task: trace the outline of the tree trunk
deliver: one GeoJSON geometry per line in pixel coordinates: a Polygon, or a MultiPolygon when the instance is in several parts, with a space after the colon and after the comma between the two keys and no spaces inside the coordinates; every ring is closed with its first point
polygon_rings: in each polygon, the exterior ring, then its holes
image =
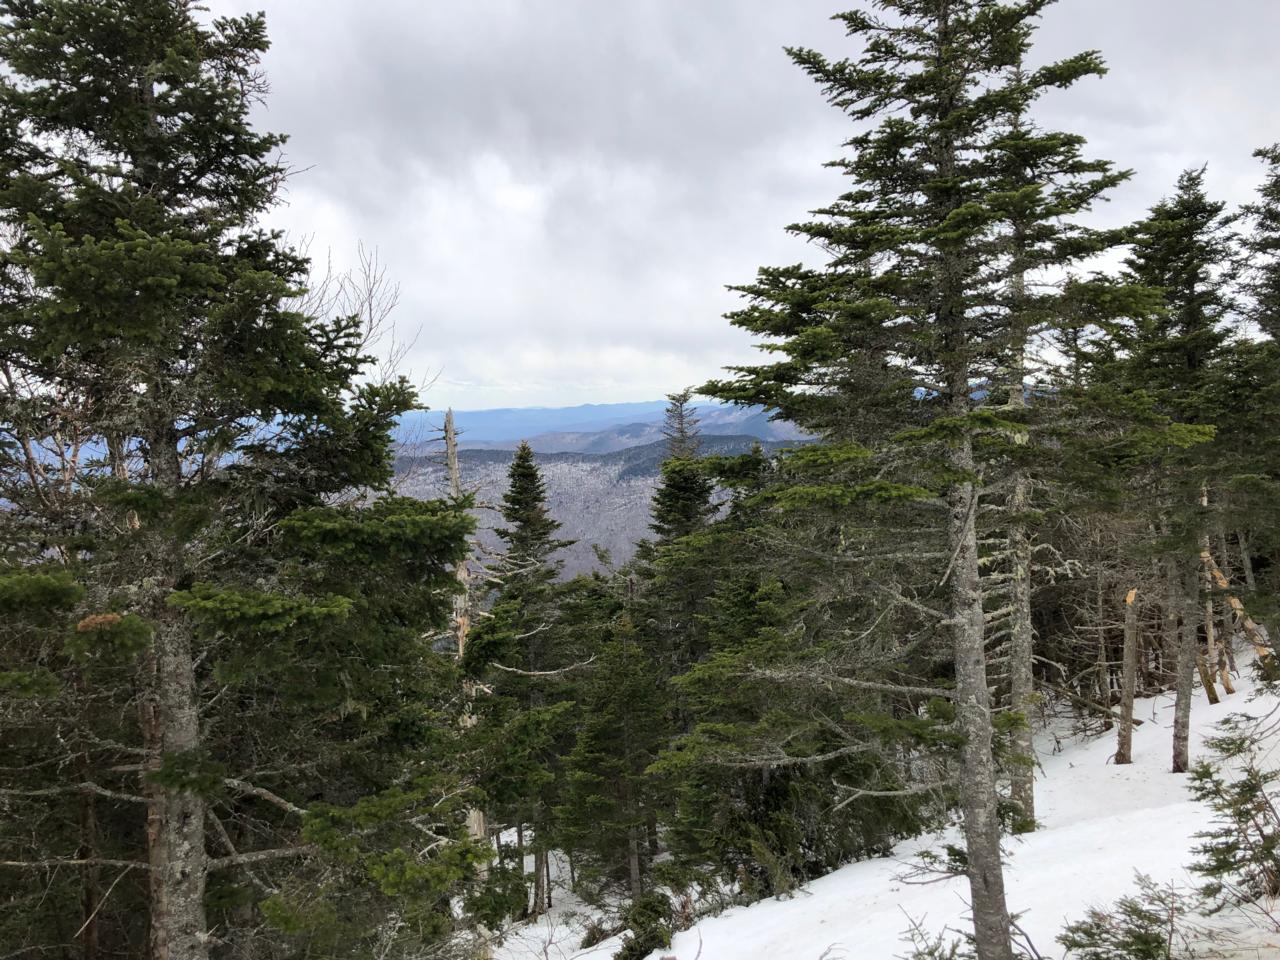
{"type": "Polygon", "coordinates": [[[1178,612],[1180,605],[1180,593],[1175,569],[1172,561],[1165,561],[1163,575],[1165,583],[1164,600],[1161,610],[1162,670],[1165,686],[1176,686],[1178,682],[1178,653],[1181,644],[1178,621],[1178,612]],[[1169,672],[1168,665],[1171,661],[1175,664],[1173,672],[1169,672]]]}
{"type": "Polygon", "coordinates": [[[1135,691],[1138,668],[1138,622],[1136,598],[1137,590],[1132,588],[1126,596],[1120,714],[1117,749],[1114,760],[1117,765],[1132,763],[1132,740],[1135,691]]]}
{"type": "MultiPolygon", "coordinates": [[[[1218,670],[1223,681],[1224,692],[1228,694],[1233,692],[1229,675],[1220,666],[1220,654],[1215,633],[1214,612],[1211,578],[1207,568],[1203,568],[1201,575],[1201,587],[1204,594],[1203,608],[1204,612],[1205,644],[1204,658],[1201,667],[1202,680],[1211,703],[1218,703],[1218,698],[1214,686],[1213,673],[1218,670]]],[[[1210,552],[1210,538],[1207,532],[1201,538],[1201,554],[1210,552]]],[[[1207,510],[1209,504],[1208,487],[1201,487],[1201,507],[1207,510]]]]}
{"type": "MultiPolygon", "coordinates": [[[[1018,809],[1014,830],[1018,833],[1034,831],[1036,825],[1034,780],[1036,763],[1032,722],[1035,705],[1034,650],[1032,611],[1032,544],[1025,518],[1031,506],[1032,485],[1027,470],[1019,469],[1015,473],[1007,505],[1009,516],[1008,548],[1011,566],[1010,602],[1011,606],[1009,660],[1010,706],[1024,718],[1011,734],[1011,799],[1018,809]]],[[[1027,329],[1024,320],[1026,285],[1023,273],[1016,270],[1011,281],[1017,323],[1021,324],[1015,349],[1013,375],[1008,397],[1009,407],[1022,411],[1027,407],[1025,379],[1027,329]]],[[[1023,256],[1025,244],[1021,231],[1015,231],[1016,255],[1023,256]]],[[[1018,430],[1012,437],[1014,444],[1026,445],[1027,434],[1018,430]]]]}
{"type": "MultiPolygon", "coordinates": [[[[1197,591],[1197,578],[1193,574],[1185,579],[1184,591],[1191,596],[1184,598],[1183,613],[1177,649],[1172,772],[1185,773],[1189,767],[1188,747],[1191,704],[1195,672],[1198,660],[1196,623],[1197,619],[1194,595],[1197,591]]],[[[1172,602],[1178,595],[1175,564],[1170,560],[1169,585],[1172,602]]]]}
{"type": "Polygon", "coordinates": [[[1256,590],[1256,583],[1252,559],[1245,532],[1241,530],[1237,535],[1240,556],[1247,590],[1252,593],[1256,590]]]}
{"type": "MultiPolygon", "coordinates": [[[[547,852],[539,847],[535,848],[533,869],[534,877],[533,908],[531,916],[535,918],[545,912],[547,899],[547,852]]],[[[541,842],[535,833],[535,843],[541,842]]]]}
{"type": "Polygon", "coordinates": [[[639,900],[643,893],[640,854],[641,847],[638,828],[633,823],[628,829],[628,861],[630,888],[633,901],[639,900]]]}
{"type": "MultiPolygon", "coordinates": [[[[100,949],[98,914],[101,902],[101,884],[100,869],[97,865],[88,862],[81,867],[83,923],[80,930],[81,952],[82,960],[98,960],[100,949]]],[[[96,797],[89,793],[82,793],[78,799],[80,837],[79,858],[89,862],[100,856],[98,848],[98,825],[95,806],[96,797]]],[[[87,752],[77,754],[78,775],[81,782],[88,782],[91,778],[87,752]]]]}
{"type": "Polygon", "coordinates": [[[1114,721],[1110,708],[1112,697],[1107,624],[1109,620],[1106,584],[1100,567],[1096,577],[1097,611],[1096,617],[1098,636],[1095,671],[1095,698],[1098,703],[1107,706],[1104,722],[1104,730],[1110,730],[1114,721]]]}
{"type": "MultiPolygon", "coordinates": [[[[179,787],[156,784],[148,778],[150,809],[148,829],[151,902],[151,960],[208,960],[208,942],[204,900],[206,883],[205,802],[200,794],[179,787]]],[[[180,621],[161,624],[156,634],[155,669],[157,719],[156,740],[150,747],[156,759],[193,756],[200,744],[194,661],[189,637],[180,621]]]]}
{"type": "MultiPolygon", "coordinates": [[[[458,660],[463,661],[469,636],[471,601],[469,558],[465,557],[456,564],[455,573],[458,589],[453,598],[453,626],[458,660]]],[[[445,415],[444,434],[450,494],[456,501],[463,496],[458,455],[457,437],[452,409],[448,408],[445,415]]],[[[474,840],[485,841],[489,837],[484,809],[472,807],[467,810],[467,835],[474,840]]],[[[463,684],[464,705],[461,726],[465,729],[471,729],[476,723],[473,707],[476,694],[476,684],[467,679],[463,684]]],[[[481,879],[488,875],[488,862],[479,865],[477,872],[481,879]]]]}
{"type": "MultiPolygon", "coordinates": [[[[205,846],[206,803],[203,797],[180,784],[157,783],[154,777],[144,777],[144,789],[149,799],[147,828],[150,894],[150,960],[208,960],[209,939],[204,900],[207,876],[207,856],[205,846]]],[[[196,674],[196,654],[185,618],[167,606],[168,594],[184,573],[183,544],[162,528],[153,542],[162,567],[155,591],[151,616],[155,631],[150,655],[144,658],[144,683],[151,688],[144,700],[149,708],[144,734],[153,771],[166,763],[197,757],[201,745],[199,695],[196,674]]],[[[182,469],[177,438],[171,424],[162,421],[149,440],[147,467],[157,487],[174,496],[181,489],[182,469]]]]}
{"type": "MultiPolygon", "coordinates": [[[[979,960],[1012,960],[1010,925],[1003,880],[996,772],[992,749],[993,733],[984,644],[984,618],[980,583],[975,519],[977,494],[972,482],[954,484],[949,494],[949,551],[954,558],[950,576],[950,616],[956,675],[956,708],[963,738],[961,792],[975,942],[979,960]]],[[[972,476],[975,468],[971,439],[967,437],[951,449],[951,466],[962,476],[972,476]]],[[[968,390],[967,381],[952,385],[953,396],[964,398],[968,390]]]]}
{"type": "MultiPolygon", "coordinates": [[[[1015,521],[1010,532],[1010,547],[1012,555],[1010,669],[1010,699],[1012,708],[1022,715],[1022,721],[1012,732],[1011,799],[1019,810],[1014,831],[1020,833],[1033,831],[1036,825],[1035,814],[1034,783],[1036,761],[1032,721],[1036,701],[1033,665],[1033,634],[1031,612],[1031,541],[1024,524],[1015,521]]],[[[1029,508],[1029,480],[1020,474],[1015,480],[1009,507],[1016,516],[1029,508]]]]}

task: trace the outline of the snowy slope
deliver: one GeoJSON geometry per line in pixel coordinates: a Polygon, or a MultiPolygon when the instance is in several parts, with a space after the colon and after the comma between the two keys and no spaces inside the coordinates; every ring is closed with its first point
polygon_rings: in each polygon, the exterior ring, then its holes
{"type": "MultiPolygon", "coordinates": [[[[1205,827],[1208,813],[1186,792],[1186,777],[1170,774],[1172,695],[1138,702],[1135,715],[1146,722],[1134,731],[1134,764],[1118,768],[1109,762],[1115,747],[1114,735],[1080,742],[1066,742],[1055,756],[1052,738],[1041,744],[1043,773],[1038,782],[1037,805],[1042,828],[1032,835],[1008,841],[1006,876],[1010,906],[1033,943],[1046,959],[1063,954],[1055,939],[1066,921],[1079,919],[1089,906],[1108,903],[1132,891],[1137,868],[1159,882],[1195,883],[1185,868],[1192,858],[1193,835],[1205,827]]],[[[965,928],[967,882],[958,878],[923,884],[904,881],[914,853],[939,842],[936,836],[905,842],[891,858],[854,863],[810,884],[790,900],[768,901],[728,911],[676,935],[672,947],[653,956],[692,960],[889,960],[904,953],[903,933],[912,919],[932,932],[965,928]]],[[[504,960],[606,960],[619,945],[615,939],[590,950],[579,950],[580,928],[556,915],[511,939],[497,955],[504,960]]],[[[1210,706],[1199,690],[1193,709],[1192,756],[1197,756],[1216,722],[1233,712],[1264,713],[1278,704],[1268,696],[1246,704],[1252,686],[1242,679],[1238,693],[1210,706]]],[[[1280,958],[1280,938],[1250,931],[1237,956],[1280,958]]],[[[1280,739],[1274,744],[1274,762],[1280,763],[1280,739]]]]}

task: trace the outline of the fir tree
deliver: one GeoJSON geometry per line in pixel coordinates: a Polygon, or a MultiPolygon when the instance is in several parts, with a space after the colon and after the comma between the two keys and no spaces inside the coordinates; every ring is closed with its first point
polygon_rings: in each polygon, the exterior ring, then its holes
{"type": "Polygon", "coordinates": [[[698,460],[699,438],[697,412],[689,406],[693,390],[688,389],[668,396],[663,432],[666,439],[667,455],[662,464],[658,487],[653,496],[651,528],[663,544],[695,532],[704,524],[714,511],[711,502],[714,487],[698,460]]]}
{"type": "Polygon", "coordinates": [[[681,391],[667,395],[668,405],[664,413],[664,423],[662,432],[667,444],[667,458],[692,458],[698,455],[699,420],[696,409],[690,406],[693,395],[693,388],[687,388],[681,391]]]}
{"type": "Polygon", "coordinates": [[[0,366],[4,372],[0,482],[6,504],[1,578],[7,598],[1,673],[24,692],[3,762],[33,771],[16,791],[16,817],[46,825],[6,839],[0,882],[6,902],[32,905],[6,917],[5,943],[38,953],[80,937],[85,953],[205,960],[220,940],[246,956],[298,951],[317,957],[360,954],[392,913],[407,918],[403,946],[427,944],[453,924],[445,905],[477,854],[458,830],[455,784],[418,766],[457,729],[439,716],[441,668],[420,639],[445,621],[451,574],[471,523],[457,507],[387,498],[364,502],[358,491],[386,492],[392,471],[390,427],[416,400],[406,381],[367,382],[361,316],[315,317],[297,307],[308,263],[279,236],[258,227],[284,180],[279,138],[248,124],[267,40],[261,16],[203,20],[186,0],[0,2],[0,216],[8,242],[1,255],[0,366]],[[421,816],[443,839],[430,853],[408,840],[409,819],[421,816]]]}
{"type": "MultiPolygon", "coordinates": [[[[1180,176],[1173,196],[1156,204],[1136,229],[1125,272],[1134,281],[1161,293],[1162,306],[1118,331],[1119,362],[1111,369],[1126,390],[1149,403],[1153,412],[1173,422],[1203,429],[1205,438],[1213,435],[1212,391],[1228,337],[1226,322],[1232,305],[1229,287],[1234,257],[1233,217],[1224,213],[1225,204],[1206,197],[1203,170],[1187,170],[1180,176]]],[[[1218,664],[1206,665],[1199,654],[1198,628],[1201,618],[1202,551],[1208,550],[1209,520],[1204,509],[1211,501],[1210,482],[1219,472],[1206,443],[1171,452],[1152,466],[1151,519],[1160,537],[1152,546],[1166,571],[1166,628],[1168,648],[1177,651],[1173,770],[1184,773],[1189,767],[1187,744],[1193,677],[1198,664],[1209,696],[1215,696],[1212,675],[1218,664]]]]}
{"type": "Polygon", "coordinates": [[[845,510],[850,526],[864,526],[867,511],[879,510],[884,531],[905,520],[919,528],[923,555],[943,561],[928,579],[946,586],[939,596],[914,574],[895,566],[900,542],[874,547],[891,568],[868,584],[882,591],[905,573],[920,587],[886,591],[900,603],[949,625],[958,729],[963,737],[961,791],[977,951],[982,960],[1012,957],[1000,861],[994,741],[985,653],[987,639],[977,528],[987,445],[1027,429],[1022,414],[989,402],[990,384],[1000,384],[1026,338],[1029,318],[1010,278],[1071,256],[1068,234],[1053,235],[1053,182],[1084,178],[1084,185],[1063,187],[1064,212],[1079,210],[1106,184],[1105,169],[1077,161],[1078,141],[1058,141],[1059,156],[1026,180],[1025,161],[1046,143],[1026,144],[1019,185],[1010,190],[1011,163],[1023,146],[1011,143],[1010,123],[1042,92],[1098,71],[1097,57],[1086,54],[1030,71],[1022,67],[1042,1],[1000,4],[966,0],[886,0],[838,18],[866,48],[856,59],[833,61],[811,50],[790,51],[798,64],[820,84],[829,101],[862,125],[849,141],[851,155],[834,163],[852,181],[848,192],[791,231],[821,243],[832,257],[826,270],[794,268],[762,270],[756,283],[743,288],[749,305],[731,317],[734,323],[770,341],[775,363],[737,368],[737,380],[710,385],[707,392],[731,401],[763,403],[824,438],[826,449],[796,459],[816,481],[798,485],[785,499],[791,505],[845,510]],[[1035,239],[1020,246],[1014,225],[1035,222],[1035,239]]]}
{"type": "Polygon", "coordinates": [[[465,656],[471,673],[483,677],[490,692],[476,708],[481,722],[477,734],[488,745],[479,778],[491,798],[494,817],[517,828],[516,849],[504,853],[523,875],[526,824],[533,832],[532,914],[536,916],[549,907],[549,855],[553,834],[553,813],[563,782],[563,757],[570,747],[572,712],[571,677],[557,672],[573,663],[573,654],[582,638],[558,622],[562,589],[555,584],[559,566],[552,555],[571,542],[554,538],[561,525],[549,513],[545,485],[531,447],[523,442],[515,453],[508,472],[509,484],[500,509],[507,526],[496,531],[507,549],[500,566],[499,581],[490,615],[474,631],[465,656]]]}
{"type": "MultiPolygon", "coordinates": [[[[659,676],[625,612],[611,626],[611,637],[600,646],[576,693],[581,719],[573,746],[566,759],[567,779],[564,804],[557,812],[566,849],[584,854],[594,868],[598,885],[605,886],[611,881],[625,886],[633,902],[639,900],[647,888],[656,836],[660,790],[658,779],[648,770],[667,738],[668,717],[667,698],[659,676]]],[[[578,883],[584,885],[583,866],[578,866],[578,883]]]]}

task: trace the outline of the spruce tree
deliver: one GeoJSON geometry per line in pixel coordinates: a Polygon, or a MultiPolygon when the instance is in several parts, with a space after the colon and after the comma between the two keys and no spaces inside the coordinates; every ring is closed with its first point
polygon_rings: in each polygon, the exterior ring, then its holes
{"type": "MultiPolygon", "coordinates": [[[[1232,306],[1230,286],[1234,256],[1234,217],[1225,213],[1225,204],[1206,197],[1203,168],[1182,173],[1172,196],[1158,203],[1136,229],[1126,267],[1128,278],[1160,293],[1163,307],[1118,330],[1119,363],[1112,370],[1128,391],[1146,400],[1154,412],[1172,422],[1203,429],[1208,437],[1214,431],[1212,395],[1228,334],[1226,325],[1232,306]]],[[[1211,527],[1207,511],[1220,470],[1209,443],[1171,452],[1152,465],[1151,520],[1159,536],[1152,545],[1166,573],[1166,635],[1167,647],[1177,651],[1173,771],[1184,772],[1189,768],[1187,745],[1193,678],[1199,662],[1205,688],[1214,696],[1213,665],[1204,665],[1199,653],[1198,629],[1201,621],[1202,551],[1207,550],[1211,527]]]]}
{"type": "Polygon", "coordinates": [[[359,955],[398,914],[405,949],[448,932],[448,896],[468,875],[476,852],[459,830],[454,785],[420,765],[457,727],[439,717],[441,669],[420,638],[445,622],[454,563],[471,523],[457,507],[384,497],[392,473],[391,426],[416,400],[406,381],[368,382],[361,316],[314,317],[297,308],[308,262],[260,223],[284,180],[279,137],[250,127],[267,37],[261,16],[203,19],[187,0],[0,2],[0,220],[5,230],[0,340],[3,499],[3,682],[24,692],[17,710],[5,713],[4,764],[32,771],[9,797],[27,840],[5,837],[0,882],[6,902],[23,904],[4,941],[27,952],[54,949],[79,936],[85,953],[205,960],[220,943],[246,957],[299,951],[315,957],[359,955]],[[442,843],[425,852],[408,821],[420,816],[442,843]]]}
{"type": "Polygon", "coordinates": [[[559,622],[561,588],[555,583],[560,567],[553,554],[571,542],[555,538],[561,524],[550,515],[544,481],[530,445],[521,443],[512,459],[500,512],[507,525],[496,531],[506,548],[497,573],[498,585],[488,617],[475,629],[465,656],[472,674],[483,677],[490,692],[477,706],[480,723],[477,733],[488,746],[479,779],[492,799],[494,817],[517,828],[516,849],[503,853],[523,876],[526,825],[533,830],[532,915],[540,915],[549,905],[549,855],[553,833],[553,811],[563,784],[563,757],[571,745],[572,677],[557,672],[572,664],[580,637],[559,622]]]}
{"type": "MultiPolygon", "coordinates": [[[[659,779],[649,770],[668,734],[667,698],[662,681],[626,613],[620,613],[610,627],[610,636],[597,649],[590,669],[580,681],[576,695],[581,718],[572,749],[566,758],[567,775],[564,802],[556,814],[561,823],[558,832],[567,850],[583,855],[594,869],[597,886],[607,888],[610,881],[625,887],[633,902],[641,898],[649,883],[660,794],[659,779]]],[[[579,889],[586,887],[583,866],[577,866],[579,889]]]]}
{"type": "MultiPolygon", "coordinates": [[[[895,501],[916,504],[904,518],[919,527],[920,559],[913,574],[897,567],[867,584],[946,628],[951,646],[958,729],[963,739],[960,785],[977,952],[983,960],[1004,960],[1012,955],[1002,876],[993,728],[985,650],[988,637],[977,524],[993,443],[1027,431],[1024,413],[992,398],[993,387],[1007,390],[1031,328],[1027,287],[1016,282],[1030,270],[1049,269],[1090,251],[1094,243],[1072,251],[1072,234],[1056,226],[1055,202],[1067,216],[1084,208],[1112,179],[1105,166],[1079,160],[1079,138],[1020,136],[1013,123],[1041,93],[1099,71],[1097,56],[1085,54],[1032,70],[1023,68],[1036,19],[1046,0],[1001,4],[970,0],[884,0],[837,18],[865,48],[852,59],[833,61],[811,50],[791,50],[794,59],[859,127],[847,144],[851,155],[832,163],[851,179],[848,192],[791,231],[821,244],[831,257],[826,269],[768,269],[743,290],[749,305],[731,317],[735,324],[771,340],[774,363],[736,368],[736,380],[710,385],[708,392],[727,400],[765,404],[824,438],[827,449],[799,459],[813,472],[824,467],[830,480],[799,485],[787,498],[792,505],[843,507],[853,517],[878,503],[891,518],[895,501]],[[1033,159],[1040,150],[1052,156],[1038,169],[1033,159]]],[[[874,546],[874,555],[893,565],[900,542],[874,546]]]]}
{"type": "Polygon", "coordinates": [[[659,483],[652,500],[652,530],[663,544],[695,532],[707,521],[713,510],[712,503],[713,485],[698,460],[699,438],[697,411],[690,406],[692,389],[668,395],[668,405],[664,417],[664,436],[666,440],[666,457],[661,465],[659,483]]]}

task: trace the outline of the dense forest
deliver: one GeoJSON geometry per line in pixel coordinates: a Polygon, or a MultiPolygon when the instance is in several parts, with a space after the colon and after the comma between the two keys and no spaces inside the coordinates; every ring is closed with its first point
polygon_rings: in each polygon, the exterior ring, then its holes
{"type": "MultiPolygon", "coordinates": [[[[566,577],[563,538],[533,449],[515,451],[501,503],[477,504],[448,421],[440,445],[452,489],[440,500],[405,497],[396,485],[395,423],[426,400],[376,359],[378,273],[326,278],[287,237],[263,226],[287,179],[279,135],[252,127],[268,40],[263,16],[211,19],[189,0],[0,0],[0,766],[0,958],[200,960],[486,957],[569,895],[593,917],[583,947],[615,938],[620,960],[660,956],[674,933],[727,906],[790,895],[812,880],[954,822],[960,829],[921,869],[964,878],[971,926],[951,945],[925,937],[902,953],[915,959],[1040,957],[1008,905],[1002,840],[1037,831],[1038,732],[1050,716],[1115,740],[1114,765],[1131,762],[1136,699],[1167,693],[1175,707],[1164,763],[1216,811],[1197,861],[1203,899],[1229,909],[1280,895],[1279,773],[1251,759],[1259,728],[1237,723],[1216,739],[1217,763],[1189,749],[1192,704],[1280,678],[1272,642],[1280,628],[1280,147],[1259,146],[1257,199],[1238,210],[1212,196],[1202,167],[1187,169],[1138,223],[1101,229],[1092,212],[1134,174],[1092,154],[1082,135],[1041,125],[1038,101],[1106,71],[1097,52],[1042,63],[1032,47],[1044,0],[869,0],[838,16],[849,36],[844,52],[787,51],[848,124],[843,193],[787,229],[820,256],[816,263],[761,267],[727,321],[759,338],[761,360],[671,395],[649,535],[629,561],[566,577]],[[696,396],[765,408],[812,440],[730,456],[700,449],[696,396]],[[495,513],[497,542],[477,547],[475,510],[495,513]]],[[[1179,957],[1161,911],[1140,898],[1066,928],[1061,946],[1091,960],[1179,957]]]]}

